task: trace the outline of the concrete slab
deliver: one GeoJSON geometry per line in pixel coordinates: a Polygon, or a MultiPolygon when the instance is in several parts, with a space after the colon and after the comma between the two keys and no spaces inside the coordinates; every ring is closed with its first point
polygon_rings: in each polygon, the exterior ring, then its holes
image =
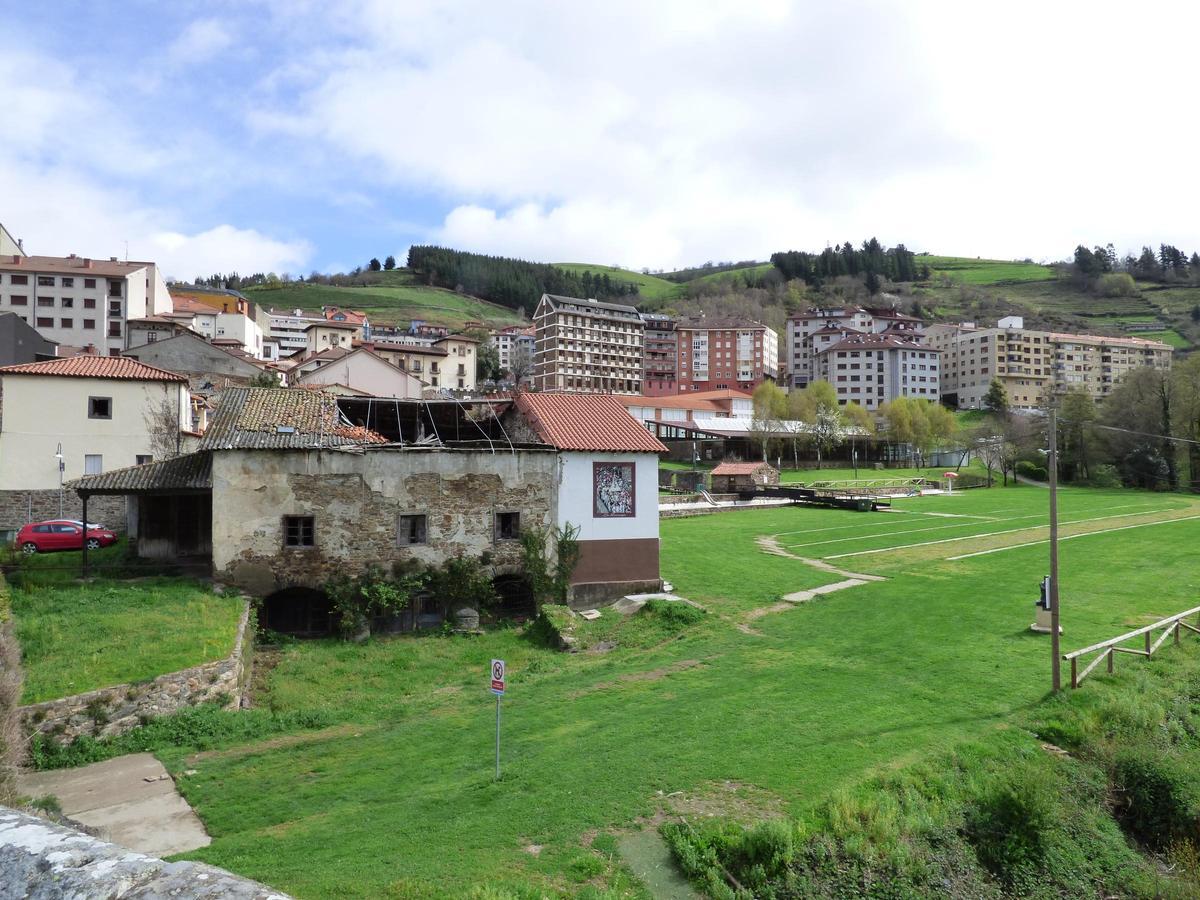
{"type": "Polygon", "coordinates": [[[51,795],[57,798],[64,815],[97,830],[102,839],[154,856],[173,855],[208,845],[211,841],[198,817],[177,791],[173,780],[159,761],[149,753],[129,755],[74,769],[22,774],[18,779],[18,792],[33,797],[51,795]]]}

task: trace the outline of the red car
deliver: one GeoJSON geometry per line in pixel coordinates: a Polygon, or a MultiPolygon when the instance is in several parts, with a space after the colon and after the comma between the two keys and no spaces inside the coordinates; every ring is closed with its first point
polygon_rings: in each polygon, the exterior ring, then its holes
{"type": "MultiPolygon", "coordinates": [[[[82,550],[84,540],[82,523],[78,520],[59,519],[25,525],[19,532],[14,544],[27,554],[60,550],[82,550]]],[[[113,544],[117,539],[116,534],[91,522],[87,532],[87,546],[91,551],[113,544]]]]}

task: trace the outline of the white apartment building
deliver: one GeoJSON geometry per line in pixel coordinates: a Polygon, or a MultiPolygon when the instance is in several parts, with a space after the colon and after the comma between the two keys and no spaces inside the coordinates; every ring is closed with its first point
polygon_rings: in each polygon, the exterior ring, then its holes
{"type": "Polygon", "coordinates": [[[548,390],[637,394],[642,390],[644,323],[633,306],[543,294],[534,315],[535,333],[535,387],[539,390],[548,390]]]}
{"type": "Polygon", "coordinates": [[[6,255],[0,256],[0,311],[13,311],[46,338],[68,346],[78,347],[95,346],[102,355],[118,356],[125,348],[127,321],[172,312],[172,302],[167,286],[157,266],[149,262],[121,262],[114,257],[104,261],[75,256],[61,257],[6,255]]]}
{"type": "Polygon", "coordinates": [[[884,403],[901,396],[936,401],[940,400],[940,351],[910,338],[887,333],[872,334],[853,334],[821,351],[813,364],[813,380],[826,380],[834,386],[840,405],[855,402],[869,410],[876,410],[884,403]]]}
{"type": "Polygon", "coordinates": [[[531,369],[536,346],[534,326],[510,326],[490,333],[490,342],[497,350],[501,372],[505,374],[509,373],[515,360],[521,355],[527,358],[526,369],[531,369]]]}
{"type": "Polygon", "coordinates": [[[1172,363],[1172,348],[1166,344],[1139,338],[1046,332],[1024,328],[1023,317],[1011,316],[1000,319],[995,328],[977,328],[973,323],[934,325],[926,332],[930,345],[943,350],[943,375],[942,390],[944,401],[961,409],[982,409],[993,380],[999,380],[1006,390],[1010,408],[1028,410],[1039,408],[1052,394],[1060,394],[1075,386],[1086,389],[1096,401],[1105,398],[1129,371],[1147,365],[1167,371],[1172,363]]]}
{"type": "Polygon", "coordinates": [[[818,308],[789,317],[785,338],[784,364],[787,387],[803,388],[814,378],[813,369],[817,354],[829,343],[828,336],[850,330],[862,333],[893,333],[918,340],[923,331],[921,320],[901,313],[890,307],[852,307],[841,308],[818,308]],[[814,335],[823,335],[827,340],[814,340],[814,335]]]}
{"type": "Polygon", "coordinates": [[[267,311],[268,325],[264,334],[265,339],[275,342],[278,349],[278,358],[286,358],[296,353],[305,353],[308,349],[307,329],[312,325],[330,322],[356,325],[361,332],[355,336],[364,339],[370,338],[370,327],[365,317],[360,314],[330,306],[321,312],[294,309],[290,311],[271,309],[267,311]]]}

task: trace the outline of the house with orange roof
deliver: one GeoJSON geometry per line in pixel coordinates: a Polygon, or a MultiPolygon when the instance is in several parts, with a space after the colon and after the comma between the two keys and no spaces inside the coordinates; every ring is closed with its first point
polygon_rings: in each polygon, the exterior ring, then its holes
{"type": "MultiPolygon", "coordinates": [[[[90,355],[0,367],[0,391],[4,399],[4,413],[0,423],[0,533],[14,531],[28,522],[59,516],[79,517],[80,504],[73,492],[60,492],[62,481],[148,462],[165,453],[177,453],[183,446],[183,432],[191,428],[191,405],[187,377],[125,357],[90,355]]],[[[125,503],[113,502],[90,513],[92,520],[121,531],[125,526],[125,503]]]]}

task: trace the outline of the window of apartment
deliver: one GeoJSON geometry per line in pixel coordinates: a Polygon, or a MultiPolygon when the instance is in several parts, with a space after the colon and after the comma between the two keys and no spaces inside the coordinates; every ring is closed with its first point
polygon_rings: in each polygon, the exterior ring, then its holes
{"type": "Polygon", "coordinates": [[[520,538],[520,514],[516,512],[500,512],[495,514],[495,540],[515,540],[520,538]]]}
{"type": "Polygon", "coordinates": [[[74,287],[74,277],[63,277],[61,280],[61,285],[64,287],[74,287]]]}
{"type": "Polygon", "coordinates": [[[28,299],[26,295],[12,295],[10,299],[11,306],[28,306],[28,299]]]}
{"type": "Polygon", "coordinates": [[[37,298],[37,307],[54,307],[54,301],[53,297],[39,296],[37,298]]]}
{"type": "Polygon", "coordinates": [[[96,309],[96,298],[84,298],[83,305],[85,309],[96,309]]]}
{"type": "Polygon", "coordinates": [[[423,514],[403,514],[399,516],[398,531],[398,544],[402,546],[423,544],[427,543],[427,516],[423,514]]]}
{"type": "Polygon", "coordinates": [[[151,331],[146,333],[146,338],[148,343],[152,342],[156,342],[158,337],[157,332],[151,331]]]}
{"type": "Polygon", "coordinates": [[[61,297],[61,304],[62,308],[73,308],[73,298],[69,297],[61,297]]]}
{"type": "Polygon", "coordinates": [[[53,327],[53,319],[49,317],[38,317],[36,321],[38,328],[49,328],[53,327]]]}
{"type": "Polygon", "coordinates": [[[120,316],[122,312],[121,306],[121,302],[119,301],[110,301],[109,306],[109,314],[112,316],[120,316]]]}
{"type": "Polygon", "coordinates": [[[88,398],[88,417],[95,419],[112,419],[112,399],[109,397],[97,397],[93,396],[88,398]]]}
{"type": "Polygon", "coordinates": [[[23,274],[14,274],[10,276],[10,283],[13,285],[28,285],[28,276],[23,274]]]}
{"type": "Polygon", "coordinates": [[[135,459],[136,465],[143,465],[151,463],[153,460],[153,456],[148,454],[136,454],[135,459]]]}
{"type": "Polygon", "coordinates": [[[96,278],[84,278],[84,288],[96,288],[96,278]]]}
{"type": "Polygon", "coordinates": [[[122,282],[117,280],[109,280],[108,285],[108,290],[109,296],[116,297],[122,296],[122,282]]]}
{"type": "Polygon", "coordinates": [[[100,474],[103,470],[102,454],[86,454],[84,460],[84,474],[89,475],[100,474]]]}
{"type": "Polygon", "coordinates": [[[60,321],[60,328],[73,328],[73,319],[69,318],[61,318],[60,321]]]}
{"type": "Polygon", "coordinates": [[[119,357],[121,354],[121,348],[115,347],[109,349],[108,355],[111,357],[119,357]]]}
{"type": "Polygon", "coordinates": [[[83,319],[83,329],[94,330],[96,326],[95,319],[83,319]]]}
{"type": "Polygon", "coordinates": [[[108,326],[108,336],[113,337],[121,337],[121,326],[120,322],[110,322],[108,326]]]}
{"type": "Polygon", "coordinates": [[[37,282],[39,286],[55,286],[55,278],[52,276],[38,276],[37,282]]]}
{"type": "Polygon", "coordinates": [[[283,516],[284,547],[295,549],[310,548],[315,546],[315,525],[313,516],[283,516]]]}

